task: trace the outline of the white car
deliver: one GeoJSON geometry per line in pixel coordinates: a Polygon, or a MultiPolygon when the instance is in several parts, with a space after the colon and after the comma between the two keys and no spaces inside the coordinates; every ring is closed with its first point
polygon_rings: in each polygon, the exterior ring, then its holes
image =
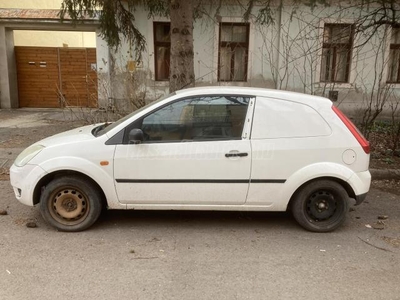
{"type": "Polygon", "coordinates": [[[42,216],[49,223],[61,231],[79,231],[89,228],[98,218],[102,209],[181,210],[291,211],[300,225],[309,231],[325,232],[334,230],[344,222],[351,197],[358,204],[362,202],[369,190],[371,178],[369,170],[369,144],[344,114],[325,98],[283,91],[240,87],[206,87],[182,90],[138,110],[114,123],[87,126],[65,132],[42,140],[25,149],[17,158],[10,170],[11,181],[17,200],[29,206],[39,205],[42,216]]]}

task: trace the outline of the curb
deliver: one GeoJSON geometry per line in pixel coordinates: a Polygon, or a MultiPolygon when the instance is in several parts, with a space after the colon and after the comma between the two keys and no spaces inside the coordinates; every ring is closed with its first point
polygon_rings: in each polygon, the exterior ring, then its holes
{"type": "Polygon", "coordinates": [[[400,180],[400,169],[372,169],[368,170],[370,171],[372,178],[372,180],[381,180],[396,179],[400,180]]]}

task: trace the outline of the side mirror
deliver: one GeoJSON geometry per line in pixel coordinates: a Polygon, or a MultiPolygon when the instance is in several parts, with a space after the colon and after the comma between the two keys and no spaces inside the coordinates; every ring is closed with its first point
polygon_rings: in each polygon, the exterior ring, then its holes
{"type": "Polygon", "coordinates": [[[144,139],[144,135],[142,130],[141,129],[133,128],[129,133],[129,144],[140,144],[144,139]]]}

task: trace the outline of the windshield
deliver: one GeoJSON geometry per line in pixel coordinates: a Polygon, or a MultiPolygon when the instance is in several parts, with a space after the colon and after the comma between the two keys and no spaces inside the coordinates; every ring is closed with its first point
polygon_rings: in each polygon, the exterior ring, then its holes
{"type": "Polygon", "coordinates": [[[107,126],[107,122],[102,125],[98,126],[102,129],[95,133],[95,136],[100,136],[108,132],[122,123],[150,106],[159,102],[165,99],[174,95],[176,93],[172,93],[148,104],[136,110],[120,119],[115,122],[111,123],[107,126]]]}

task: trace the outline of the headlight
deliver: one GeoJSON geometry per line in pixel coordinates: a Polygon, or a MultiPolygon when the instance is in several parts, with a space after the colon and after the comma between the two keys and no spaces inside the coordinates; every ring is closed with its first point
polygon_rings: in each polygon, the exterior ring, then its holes
{"type": "Polygon", "coordinates": [[[16,159],[14,163],[16,166],[21,167],[25,166],[26,164],[40,152],[41,152],[44,147],[45,146],[39,145],[34,145],[27,148],[20,153],[16,159]]]}

